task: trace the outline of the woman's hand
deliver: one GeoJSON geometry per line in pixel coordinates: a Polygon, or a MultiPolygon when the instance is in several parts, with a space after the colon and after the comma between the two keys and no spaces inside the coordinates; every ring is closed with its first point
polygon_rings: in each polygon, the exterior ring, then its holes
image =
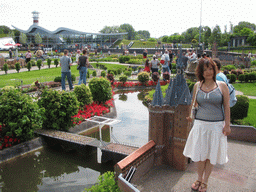
{"type": "Polygon", "coordinates": [[[187,121],[191,123],[193,120],[191,117],[186,117],[186,119],[189,120],[187,121]]]}
{"type": "Polygon", "coordinates": [[[231,131],[230,126],[226,125],[225,125],[223,129],[223,134],[226,136],[230,135],[231,131]]]}

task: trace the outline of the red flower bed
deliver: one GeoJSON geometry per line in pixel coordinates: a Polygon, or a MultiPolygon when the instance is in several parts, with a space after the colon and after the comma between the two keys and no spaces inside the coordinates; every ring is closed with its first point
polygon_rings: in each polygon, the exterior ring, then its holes
{"type": "Polygon", "coordinates": [[[2,150],[2,149],[10,147],[19,143],[20,143],[20,139],[16,138],[16,136],[15,135],[9,136],[3,136],[3,133],[2,128],[6,126],[4,125],[0,125],[0,150],[2,150]]]}
{"type": "Polygon", "coordinates": [[[77,115],[73,116],[72,115],[73,120],[73,124],[77,124],[77,125],[81,124],[83,120],[90,118],[94,116],[100,116],[104,114],[109,112],[110,111],[110,107],[113,107],[113,97],[112,99],[107,101],[103,104],[98,104],[94,102],[92,104],[88,105],[86,105],[81,111],[81,109],[79,110],[77,115]]]}
{"type": "MultiPolygon", "coordinates": [[[[144,85],[139,82],[124,82],[126,83],[118,82],[114,82],[112,87],[114,88],[117,87],[133,87],[138,86],[142,86],[144,85]]],[[[155,82],[151,80],[152,81],[148,81],[144,86],[153,86],[157,85],[157,82],[155,82]]],[[[171,81],[160,81],[160,85],[163,86],[161,85],[165,85],[171,81]]]]}

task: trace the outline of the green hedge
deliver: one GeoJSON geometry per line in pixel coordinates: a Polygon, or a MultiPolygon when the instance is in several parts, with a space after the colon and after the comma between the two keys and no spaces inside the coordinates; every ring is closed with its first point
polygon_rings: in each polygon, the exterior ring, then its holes
{"type": "Polygon", "coordinates": [[[70,118],[78,113],[79,105],[79,103],[76,96],[74,92],[59,91],[53,90],[48,90],[44,89],[42,93],[40,99],[39,98],[38,104],[40,107],[45,109],[45,111],[43,115],[43,128],[46,129],[52,129],[64,131],[68,131],[70,127],[74,126],[73,125],[72,118],[70,118]]]}
{"type": "Polygon", "coordinates": [[[112,98],[112,91],[110,82],[105,78],[101,77],[99,78],[92,78],[90,82],[89,83],[89,87],[91,91],[93,99],[93,101],[99,102],[100,103],[104,103],[108,100],[112,98]]]}
{"type": "Polygon", "coordinates": [[[240,95],[235,96],[237,97],[237,102],[231,109],[230,107],[231,117],[231,121],[233,124],[234,120],[240,119],[244,119],[243,118],[247,117],[249,106],[249,98],[246,96],[240,95]]]}
{"type": "Polygon", "coordinates": [[[23,141],[31,140],[34,136],[35,129],[42,128],[42,114],[44,113],[44,109],[39,109],[37,102],[34,102],[30,96],[26,94],[22,94],[19,90],[15,89],[9,89],[4,91],[0,97],[0,122],[2,125],[5,124],[5,128],[3,130],[2,136],[10,136],[14,135],[15,136],[23,141]]]}

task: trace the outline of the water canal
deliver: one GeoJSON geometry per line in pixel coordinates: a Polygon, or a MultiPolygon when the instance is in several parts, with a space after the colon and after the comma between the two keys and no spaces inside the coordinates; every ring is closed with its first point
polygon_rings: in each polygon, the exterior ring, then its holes
{"type": "MultiPolygon", "coordinates": [[[[58,192],[83,191],[84,188],[95,184],[99,175],[107,171],[113,171],[113,167],[116,162],[97,163],[97,151],[92,151],[88,154],[83,154],[74,151],[70,152],[67,152],[59,148],[54,148],[44,147],[44,148],[37,150],[4,163],[0,164],[0,191],[5,192],[15,192],[19,191],[24,192],[32,192],[37,191],[44,192],[49,191],[58,192]]],[[[114,95],[115,102],[117,113],[117,119],[121,120],[121,122],[113,126],[110,131],[109,128],[104,129],[103,134],[103,139],[107,141],[111,140],[110,132],[111,132],[120,143],[127,143],[132,145],[141,146],[148,142],[148,109],[143,105],[141,99],[144,92],[130,92],[128,93],[118,93],[114,95]]],[[[97,137],[98,133],[90,133],[97,137]]]]}

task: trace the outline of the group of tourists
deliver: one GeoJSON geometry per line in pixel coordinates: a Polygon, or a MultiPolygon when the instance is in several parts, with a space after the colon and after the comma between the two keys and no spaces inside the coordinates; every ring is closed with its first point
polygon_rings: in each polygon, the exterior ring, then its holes
{"type": "MultiPolygon", "coordinates": [[[[148,72],[148,73],[152,72],[152,75],[154,72],[158,72],[160,68],[160,64],[162,67],[162,73],[167,73],[165,72],[171,73],[172,66],[171,62],[172,63],[174,55],[173,56],[172,50],[168,50],[166,49],[164,53],[161,57],[161,59],[159,62],[157,55],[153,55],[153,57],[151,61],[149,61],[149,59],[146,60],[145,65],[144,71],[148,72]]],[[[147,58],[147,50],[144,50],[143,54],[143,58],[147,58]]]]}
{"type": "MultiPolygon", "coordinates": [[[[64,56],[60,58],[61,74],[61,82],[62,90],[66,90],[65,83],[65,78],[67,77],[68,82],[70,91],[71,90],[73,90],[73,86],[71,77],[71,73],[70,66],[74,65],[72,63],[71,57],[68,55],[69,51],[68,50],[64,50],[64,56]]],[[[80,55],[80,51],[77,51],[77,63],[80,76],[79,80],[78,85],[81,85],[83,82],[86,86],[87,69],[89,66],[89,58],[87,52],[87,48],[86,48],[82,51],[82,55],[80,55]]]]}

